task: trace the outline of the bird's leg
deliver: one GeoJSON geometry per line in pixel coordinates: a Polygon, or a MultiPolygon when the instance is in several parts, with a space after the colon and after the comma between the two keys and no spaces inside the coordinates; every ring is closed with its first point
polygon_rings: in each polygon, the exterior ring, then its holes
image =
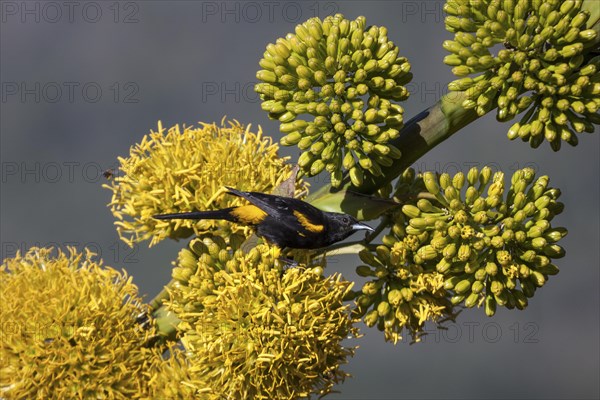
{"type": "Polygon", "coordinates": [[[315,256],[319,255],[318,251],[313,249],[288,249],[285,259],[279,259],[283,262],[287,264],[289,268],[296,267],[301,264],[303,264],[307,267],[311,267],[316,257],[315,256]]]}
{"type": "MultiPolygon", "coordinates": [[[[151,315],[149,311],[143,311],[135,317],[135,321],[141,329],[145,331],[150,329],[152,325],[151,315]]],[[[143,344],[144,347],[149,348],[155,345],[161,340],[161,336],[158,334],[153,334],[147,338],[143,344]]]]}
{"type": "Polygon", "coordinates": [[[297,267],[300,263],[294,259],[294,257],[293,250],[291,249],[282,248],[280,253],[284,256],[277,259],[284,265],[283,271],[288,270],[286,269],[297,267]]]}
{"type": "Polygon", "coordinates": [[[283,263],[284,265],[283,271],[286,271],[287,269],[296,267],[300,264],[298,262],[292,259],[288,258],[282,258],[284,257],[280,258],[279,257],[279,261],[283,263]]]}
{"type": "Polygon", "coordinates": [[[150,328],[151,322],[150,318],[150,314],[148,311],[144,311],[140,313],[135,317],[135,322],[140,325],[140,327],[144,330],[146,330],[150,328]]]}

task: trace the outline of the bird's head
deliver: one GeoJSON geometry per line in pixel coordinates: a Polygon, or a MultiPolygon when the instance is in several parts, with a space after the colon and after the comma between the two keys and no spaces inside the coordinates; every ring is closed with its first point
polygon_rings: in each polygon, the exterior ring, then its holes
{"type": "Polygon", "coordinates": [[[328,232],[330,240],[330,244],[343,240],[352,234],[360,230],[374,231],[374,229],[367,225],[358,221],[357,219],[347,214],[340,213],[326,212],[328,223],[328,232]]]}

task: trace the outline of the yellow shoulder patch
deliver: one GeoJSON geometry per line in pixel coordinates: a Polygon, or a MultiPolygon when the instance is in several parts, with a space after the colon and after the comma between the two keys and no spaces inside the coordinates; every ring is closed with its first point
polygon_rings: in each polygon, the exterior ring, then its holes
{"type": "Polygon", "coordinates": [[[322,232],[324,228],[324,226],[323,225],[315,224],[311,223],[305,215],[300,212],[294,209],[293,213],[304,228],[311,232],[322,232]]]}
{"type": "Polygon", "coordinates": [[[255,225],[263,221],[268,214],[256,206],[252,205],[243,206],[237,207],[230,212],[233,216],[237,218],[239,222],[246,224],[251,224],[255,225]]]}

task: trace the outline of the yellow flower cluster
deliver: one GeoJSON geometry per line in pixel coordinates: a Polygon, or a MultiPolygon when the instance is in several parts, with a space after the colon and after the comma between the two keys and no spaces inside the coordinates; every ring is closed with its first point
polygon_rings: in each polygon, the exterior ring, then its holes
{"type": "Polygon", "coordinates": [[[156,398],[168,394],[178,394],[174,398],[183,398],[192,391],[179,385],[179,380],[187,375],[187,366],[181,355],[172,349],[173,358],[163,360],[162,354],[167,348],[147,348],[146,343],[155,333],[152,328],[145,329],[136,320],[136,316],[147,310],[138,296],[137,289],[128,276],[92,260],[93,254],[88,251],[83,255],[70,248],[70,255],[60,252],[52,257],[52,249],[32,248],[28,253],[5,260],[0,269],[0,319],[3,325],[0,340],[0,397],[9,399],[24,398],[104,398],[127,399],[156,398]]]}
{"type": "MultiPolygon", "coordinates": [[[[227,233],[240,231],[245,232],[247,228],[237,227],[223,221],[155,220],[152,215],[200,210],[212,210],[240,205],[243,200],[226,194],[223,186],[231,186],[240,190],[265,192],[269,193],[290,174],[292,167],[286,164],[287,158],[278,156],[278,145],[273,143],[269,137],[263,137],[261,129],[254,133],[236,121],[230,122],[228,126],[220,126],[202,123],[200,127],[182,127],[177,125],[166,131],[159,122],[157,131],[145,136],[140,143],[131,148],[129,158],[119,158],[121,173],[111,183],[104,186],[114,192],[109,205],[113,214],[118,219],[115,223],[120,237],[129,245],[151,238],[150,246],[166,238],[179,239],[217,229],[227,233]]],[[[296,191],[297,195],[306,190],[306,185],[299,180],[296,191]]]]}
{"type": "Polygon", "coordinates": [[[205,237],[192,240],[188,249],[181,250],[174,273],[175,282],[169,307],[181,321],[182,342],[189,355],[193,377],[188,383],[211,398],[291,399],[329,392],[333,385],[343,380],[346,375],[340,368],[355,349],[343,347],[341,342],[357,333],[344,300],[353,285],[337,275],[323,277],[323,266],[319,263],[308,265],[302,264],[284,270],[279,248],[260,245],[247,253],[226,244],[221,237],[205,237]]]}

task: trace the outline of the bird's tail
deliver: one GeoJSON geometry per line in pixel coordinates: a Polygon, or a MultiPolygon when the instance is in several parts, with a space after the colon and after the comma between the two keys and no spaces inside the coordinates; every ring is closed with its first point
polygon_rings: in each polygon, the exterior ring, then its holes
{"type": "Polygon", "coordinates": [[[209,211],[199,211],[180,213],[166,214],[154,215],[153,218],[162,220],[179,219],[204,220],[202,219],[220,219],[235,222],[236,218],[230,212],[236,207],[232,207],[219,210],[209,211]]]}

